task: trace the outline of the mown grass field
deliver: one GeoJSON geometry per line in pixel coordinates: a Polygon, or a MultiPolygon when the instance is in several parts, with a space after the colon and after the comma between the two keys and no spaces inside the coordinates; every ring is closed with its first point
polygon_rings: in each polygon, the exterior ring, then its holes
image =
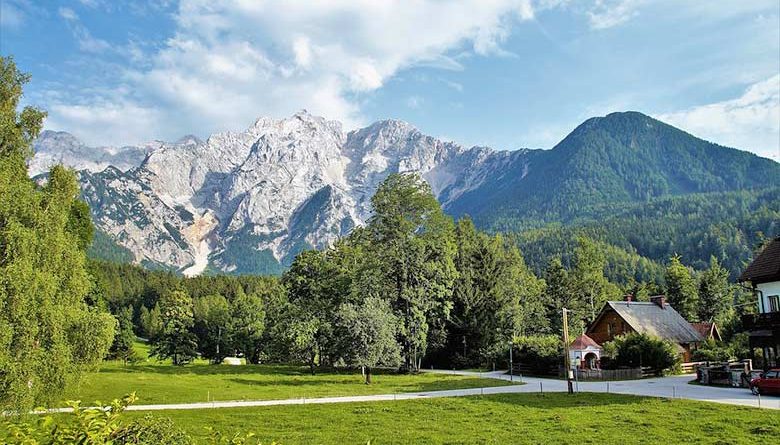
{"type": "MultiPolygon", "coordinates": [[[[372,445],[395,444],[702,444],[774,444],[780,432],[780,412],[690,401],[658,399],[609,394],[584,393],[572,395],[552,394],[513,394],[409,401],[216,409],[158,412],[153,415],[169,417],[194,437],[204,439],[206,435],[205,425],[224,432],[254,432],[266,445],[274,441],[282,445],[307,444],[366,444],[369,440],[372,445]]],[[[142,417],[144,412],[128,412],[129,417],[142,417]]]]}
{"type": "Polygon", "coordinates": [[[145,359],[148,351],[144,344],[138,343],[137,349],[143,361],[134,365],[125,365],[119,362],[106,362],[99,371],[87,374],[80,383],[66,393],[64,400],[80,400],[86,405],[91,405],[96,401],[107,402],[135,391],[138,398],[137,404],[200,402],[219,400],[261,400],[314,397],[383,394],[495,386],[504,386],[507,382],[462,376],[435,374],[406,375],[389,372],[375,372],[372,385],[365,385],[360,371],[330,371],[311,375],[307,367],[270,365],[247,365],[237,366],[215,365],[199,362],[182,367],[174,367],[170,363],[145,359]]]}

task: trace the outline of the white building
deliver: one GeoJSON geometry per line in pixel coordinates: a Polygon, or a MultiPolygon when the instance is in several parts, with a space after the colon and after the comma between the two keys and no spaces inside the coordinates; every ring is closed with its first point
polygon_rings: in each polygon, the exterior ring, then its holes
{"type": "Polygon", "coordinates": [[[763,367],[767,368],[780,366],[780,236],[771,241],[764,249],[750,264],[741,275],[739,281],[750,285],[757,297],[759,314],[743,316],[743,326],[748,331],[751,350],[758,348],[762,349],[763,367]]]}

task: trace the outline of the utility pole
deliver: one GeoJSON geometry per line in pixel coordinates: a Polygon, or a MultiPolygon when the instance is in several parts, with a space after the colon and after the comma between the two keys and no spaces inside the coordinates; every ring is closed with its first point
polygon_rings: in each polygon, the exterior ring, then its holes
{"type": "Polygon", "coordinates": [[[509,368],[510,378],[510,382],[513,382],[513,340],[514,339],[510,340],[509,355],[510,366],[509,368]]]}
{"type": "Polygon", "coordinates": [[[570,343],[569,339],[567,309],[563,307],[562,311],[563,331],[564,355],[564,360],[568,391],[569,394],[573,394],[573,385],[572,381],[573,373],[571,369],[569,349],[569,345],[570,343]]]}

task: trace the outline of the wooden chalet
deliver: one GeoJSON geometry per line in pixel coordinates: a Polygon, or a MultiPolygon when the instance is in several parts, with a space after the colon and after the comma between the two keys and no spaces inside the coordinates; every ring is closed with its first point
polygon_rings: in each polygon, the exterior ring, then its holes
{"type": "Polygon", "coordinates": [[[631,296],[627,296],[625,301],[608,301],[599,314],[586,330],[586,335],[601,345],[612,340],[617,336],[632,333],[648,334],[666,340],[670,340],[679,346],[679,350],[684,362],[690,362],[692,353],[705,338],[673,308],[666,302],[664,296],[651,297],[651,302],[633,302],[631,296]]]}

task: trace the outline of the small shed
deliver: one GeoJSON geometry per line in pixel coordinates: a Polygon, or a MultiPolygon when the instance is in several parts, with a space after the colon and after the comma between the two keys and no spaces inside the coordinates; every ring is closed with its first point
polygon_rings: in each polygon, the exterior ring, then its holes
{"type": "Polygon", "coordinates": [[[574,339],[569,348],[570,359],[570,363],[580,369],[600,369],[600,358],[602,351],[601,346],[588,336],[583,334],[574,339]]]}
{"type": "Polygon", "coordinates": [[[700,322],[696,323],[691,323],[694,329],[698,331],[703,338],[708,339],[712,339],[719,342],[722,341],[722,336],[721,338],[720,332],[717,326],[714,322],[710,323],[706,322],[700,322]]]}

